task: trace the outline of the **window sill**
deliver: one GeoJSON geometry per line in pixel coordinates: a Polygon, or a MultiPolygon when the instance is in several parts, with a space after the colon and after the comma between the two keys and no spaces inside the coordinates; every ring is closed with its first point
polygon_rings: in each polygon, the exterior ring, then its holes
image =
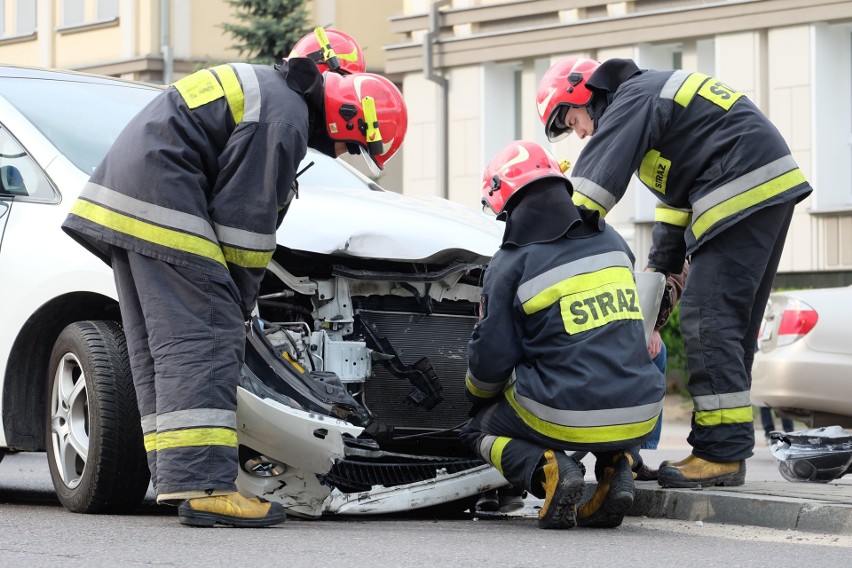
{"type": "Polygon", "coordinates": [[[852,205],[840,205],[840,206],[820,208],[821,209],[809,209],[807,212],[812,215],[817,216],[843,215],[845,214],[852,215],[852,205]]]}
{"type": "Polygon", "coordinates": [[[86,32],[105,28],[114,27],[119,25],[119,17],[109,19],[64,26],[55,27],[55,32],[62,35],[67,35],[86,32]]]}
{"type": "Polygon", "coordinates": [[[10,36],[6,36],[0,37],[0,45],[8,45],[12,44],[25,42],[30,41],[37,39],[37,33],[34,31],[27,34],[22,34],[10,36]]]}

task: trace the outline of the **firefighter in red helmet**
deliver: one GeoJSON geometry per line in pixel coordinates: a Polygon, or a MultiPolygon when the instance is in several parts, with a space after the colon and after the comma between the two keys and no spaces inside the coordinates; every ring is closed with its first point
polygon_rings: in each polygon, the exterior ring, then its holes
{"type": "Polygon", "coordinates": [[[288,57],[305,57],[314,61],[322,72],[330,71],[344,74],[361,73],[366,72],[366,64],[361,47],[351,36],[339,30],[316,27],[312,33],[306,35],[296,43],[288,57]]]}
{"type": "Polygon", "coordinates": [[[539,86],[536,103],[547,137],[554,142],[574,132],[581,138],[589,138],[573,169],[574,203],[606,215],[623,196],[633,174],[658,198],[648,268],[668,275],[680,273],[687,257],[690,267],[680,304],[680,322],[689,370],[688,387],[694,403],[689,457],[674,463],[662,463],[658,482],[665,487],[693,487],[744,484],[746,459],[753,455],[754,433],[750,396],[751,370],[762,314],[777,270],[795,205],[813,191],[779,131],[747,97],[714,77],[682,70],[642,70],[630,59],[612,59],[601,63],[584,57],[569,57],[554,64],[545,74],[539,86]]]}
{"type": "Polygon", "coordinates": [[[149,466],[158,502],[179,504],[179,522],[193,526],[259,527],[282,522],[286,516],[281,504],[240,496],[235,487],[238,465],[236,410],[237,386],[245,342],[245,322],[251,317],[265,269],[276,248],[276,233],[294,193],[297,168],[310,147],[334,157],[356,147],[380,168],[395,154],[405,137],[407,122],[406,106],[397,88],[382,76],[359,73],[342,76],[331,72],[323,76],[313,60],[295,56],[277,66],[228,63],[193,73],[170,86],[127,125],[87,183],[62,226],[66,232],[113,267],[149,466]]]}
{"type": "Polygon", "coordinates": [[[634,498],[633,471],[641,466],[638,446],[654,429],[664,398],[664,377],[650,361],[633,270],[633,255],[624,240],[593,211],[577,208],[571,201],[572,186],[553,157],[534,142],[516,141],[506,146],[487,166],[482,181],[482,204],[506,223],[502,244],[485,272],[479,321],[468,346],[467,395],[472,404],[471,421],[462,429],[462,438],[480,457],[495,466],[511,484],[545,500],[538,517],[540,528],[563,529],[580,526],[613,528],[620,525],[634,498]],[[597,458],[595,472],[599,482],[595,495],[584,504],[584,478],[581,466],[566,450],[593,452],[597,458]]]}

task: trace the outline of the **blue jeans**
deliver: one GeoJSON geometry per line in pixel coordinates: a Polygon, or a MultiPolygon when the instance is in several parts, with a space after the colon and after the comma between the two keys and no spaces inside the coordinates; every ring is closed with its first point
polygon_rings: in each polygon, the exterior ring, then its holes
{"type": "MultiPolygon", "coordinates": [[[[657,448],[661,436],[662,418],[662,410],[661,412],[656,425],[650,436],[644,441],[640,447],[640,449],[644,449],[653,450],[657,448]]],[[[652,361],[665,376],[666,371],[667,355],[666,347],[665,343],[661,343],[661,349],[657,356],[652,361]]]]}

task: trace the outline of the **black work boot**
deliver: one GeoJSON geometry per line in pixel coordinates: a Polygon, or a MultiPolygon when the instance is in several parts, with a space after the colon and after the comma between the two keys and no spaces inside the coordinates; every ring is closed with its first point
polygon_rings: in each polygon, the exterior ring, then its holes
{"type": "Polygon", "coordinates": [[[478,512],[493,513],[498,511],[500,507],[500,504],[497,490],[491,490],[481,494],[475,505],[475,511],[478,512]]]}
{"type": "Polygon", "coordinates": [[[598,482],[596,490],[592,497],[578,509],[577,518],[580,527],[614,528],[620,525],[633,504],[635,488],[634,486],[633,459],[629,452],[623,451],[602,459],[609,462],[596,464],[596,475],[598,482]]]}
{"type": "Polygon", "coordinates": [[[197,527],[212,527],[217,524],[235,527],[246,528],[264,527],[284,522],[287,514],[281,504],[268,502],[257,498],[246,498],[236,492],[231,494],[188,499],[179,506],[179,520],[181,524],[197,527]]]}
{"type": "Polygon", "coordinates": [[[543,490],[544,496],[544,502],[539,513],[538,526],[544,529],[570,529],[576,525],[576,505],[583,497],[585,484],[580,466],[574,458],[568,456],[562,451],[546,450],[541,465],[534,476],[533,485],[538,482],[543,490]]]}

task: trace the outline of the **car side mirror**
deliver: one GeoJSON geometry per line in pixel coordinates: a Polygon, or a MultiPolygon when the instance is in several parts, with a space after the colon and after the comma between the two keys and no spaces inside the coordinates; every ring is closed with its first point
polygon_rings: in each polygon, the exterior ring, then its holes
{"type": "Polygon", "coordinates": [[[25,185],[23,177],[19,169],[14,166],[8,165],[0,167],[0,193],[23,196],[29,195],[25,185]]]}

